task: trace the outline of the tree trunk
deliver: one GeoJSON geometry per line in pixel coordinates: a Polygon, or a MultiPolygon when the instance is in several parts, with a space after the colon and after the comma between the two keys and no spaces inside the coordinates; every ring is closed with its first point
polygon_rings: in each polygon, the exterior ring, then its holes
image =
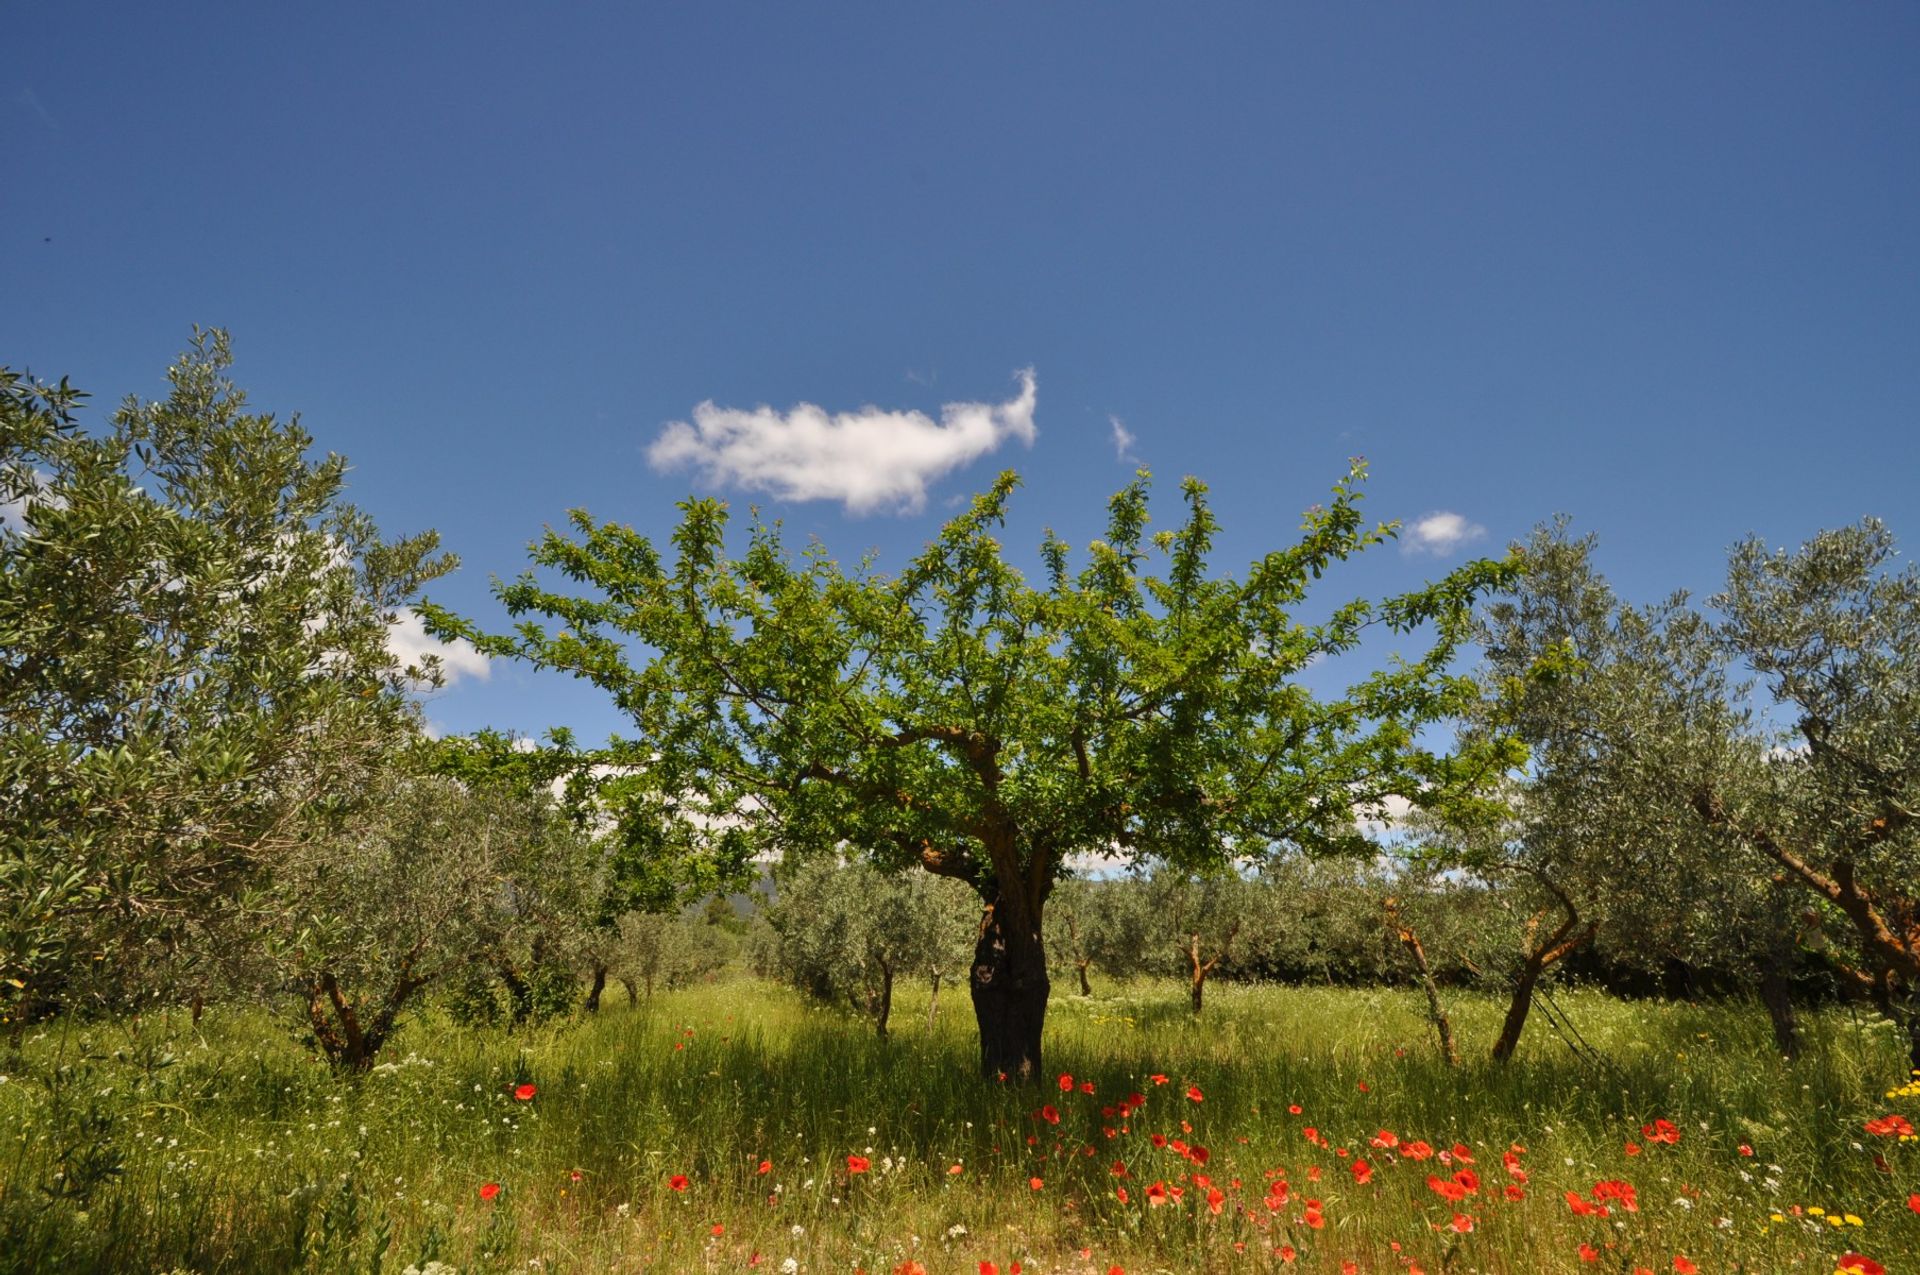
{"type": "Polygon", "coordinates": [[[1202,1013],[1204,984],[1210,966],[1202,963],[1200,951],[1200,936],[1196,933],[1191,936],[1189,955],[1191,968],[1190,985],[1191,1013],[1197,1017],[1202,1013]]]}
{"type": "Polygon", "coordinates": [[[1789,1059],[1799,1057],[1800,1040],[1785,956],[1778,949],[1771,949],[1765,958],[1760,987],[1761,998],[1770,1019],[1778,1053],[1789,1059]]]}
{"type": "Polygon", "coordinates": [[[630,1006],[638,1003],[639,999],[638,987],[635,980],[629,976],[621,976],[619,980],[623,986],[628,996],[630,1006]]]}
{"type": "Polygon", "coordinates": [[[931,1033],[936,1026],[938,1002],[941,982],[941,972],[936,968],[930,971],[931,985],[928,1014],[928,1029],[931,1033]]]}
{"type": "Polygon", "coordinates": [[[883,1039],[887,1037],[890,1017],[894,971],[890,962],[882,961],[881,966],[882,980],[875,1017],[877,1033],[883,1039]]]}
{"type": "Polygon", "coordinates": [[[1515,1051],[1531,1007],[1533,994],[1542,974],[1548,967],[1593,938],[1599,926],[1596,921],[1575,932],[1579,922],[1579,913],[1567,894],[1545,877],[1537,877],[1541,885],[1553,894],[1565,913],[1565,918],[1548,939],[1535,941],[1539,926],[1546,913],[1536,914],[1526,927],[1528,944],[1525,962],[1500,1034],[1492,1050],[1492,1061],[1503,1063],[1509,1060],[1515,1051]]]}
{"type": "Polygon", "coordinates": [[[593,979],[589,993],[585,1000],[584,1005],[587,1012],[592,1013],[597,1012],[608,977],[608,967],[603,963],[596,962],[593,968],[593,979]]]}
{"type": "Polygon", "coordinates": [[[1531,1008],[1533,993],[1545,964],[1530,956],[1514,991],[1500,1034],[1492,1049],[1492,1061],[1503,1063],[1509,1060],[1515,1051],[1531,1008]]]}
{"type": "Polygon", "coordinates": [[[1040,927],[1041,902],[1023,892],[1019,881],[1004,882],[983,914],[970,977],[970,991],[980,1035],[982,1073],[985,1078],[1028,1083],[1038,1081],[1042,1070],[1042,1033],[1050,988],[1040,927]]]}
{"type": "Polygon", "coordinates": [[[1078,958],[1075,963],[1079,984],[1079,994],[1084,997],[1091,997],[1093,994],[1088,977],[1089,960],[1085,958],[1078,958]]]}
{"type": "Polygon", "coordinates": [[[1413,960],[1418,979],[1426,995],[1430,1020],[1434,1025],[1444,1059],[1449,1067],[1457,1067],[1460,1061],[1449,1018],[1441,1004],[1437,984],[1417,934],[1402,922],[1395,901],[1390,899],[1384,904],[1390,925],[1413,960]]]}

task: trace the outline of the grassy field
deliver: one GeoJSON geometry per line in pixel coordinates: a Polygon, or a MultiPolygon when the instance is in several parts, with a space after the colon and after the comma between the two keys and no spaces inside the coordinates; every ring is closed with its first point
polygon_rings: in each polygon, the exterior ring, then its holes
{"type": "Polygon", "coordinates": [[[371,1077],[335,1079],[273,1022],[249,1016],[49,1028],[0,1061],[0,1271],[737,1271],[1030,1273],[1240,1271],[1385,1272],[1833,1272],[1854,1251],[1899,1274],[1920,1271],[1920,1144],[1864,1125],[1893,1112],[1920,1121],[1920,1095],[1901,1092],[1904,1056],[1887,1033],[1840,1010],[1812,1016],[1810,1049],[1793,1065],[1774,1058],[1758,1006],[1688,1007],[1565,992],[1557,1000],[1600,1059],[1581,1059],[1538,1017],[1517,1061],[1503,1070],[1480,1061],[1502,1006],[1457,997],[1456,1026],[1472,1059],[1457,1071],[1440,1066],[1415,996],[1383,991],[1219,987],[1196,1024],[1178,986],[1139,985],[1088,1000],[1056,993],[1049,1022],[1047,1079],[1040,1088],[984,1084],[972,1076],[973,1026],[963,997],[949,997],[931,1028],[923,1000],[902,996],[891,1041],[785,991],[747,980],[676,993],[513,1037],[418,1020],[371,1077]]]}

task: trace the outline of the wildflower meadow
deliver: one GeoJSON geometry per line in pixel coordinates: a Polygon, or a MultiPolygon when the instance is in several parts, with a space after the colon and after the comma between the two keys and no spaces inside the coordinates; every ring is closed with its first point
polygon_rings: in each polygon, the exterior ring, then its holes
{"type": "MultiPolygon", "coordinates": [[[[1541,1031],[1510,1064],[1443,1065],[1413,992],[1225,985],[1197,1021],[1174,983],[1135,981],[1092,998],[1054,994],[1048,1028],[1053,1066],[1038,1085],[978,1079],[970,1018],[957,1003],[927,1021],[924,991],[904,991],[893,1035],[881,1040],[858,1018],[741,974],[514,1033],[466,1027],[426,1014],[368,1074],[340,1075],[266,1019],[240,1013],[49,1024],[8,1057],[0,1097],[0,1270],[222,1272],[766,1271],[959,1275],[1193,1272],[1654,1272],[1871,1274],[1920,1270],[1920,1077],[1902,1085],[1906,1052],[1892,1032],[1841,1009],[1812,1014],[1799,1059],[1774,1057],[1763,1013],[1741,1001],[1699,1006],[1567,991],[1557,1000],[1587,1049],[1541,1031]]],[[[1491,1035],[1502,1005],[1471,995],[1454,1012],[1463,1036],[1491,1035]]]]}

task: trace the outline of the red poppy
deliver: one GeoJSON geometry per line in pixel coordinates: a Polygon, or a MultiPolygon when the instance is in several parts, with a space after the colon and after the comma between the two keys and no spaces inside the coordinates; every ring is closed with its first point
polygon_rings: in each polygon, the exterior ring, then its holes
{"type": "Polygon", "coordinates": [[[847,1158],[847,1166],[849,1174],[864,1174],[870,1170],[871,1162],[867,1157],[849,1154],[847,1158]]]}
{"type": "Polygon", "coordinates": [[[1030,1178],[1029,1183],[1030,1189],[1037,1192],[1043,1188],[1044,1182],[1042,1178],[1035,1176],[1030,1178]]]}
{"type": "Polygon", "coordinates": [[[1403,1158],[1416,1161],[1428,1159],[1433,1155],[1433,1148],[1424,1141],[1414,1141],[1401,1144],[1400,1153],[1403,1158]]]}
{"type": "Polygon", "coordinates": [[[1591,1193],[1594,1200],[1618,1200],[1627,1212],[1637,1212],[1637,1198],[1636,1189],[1629,1183],[1618,1180],[1606,1180],[1595,1183],[1591,1193]]]}
{"type": "Polygon", "coordinates": [[[513,1092],[513,1097],[519,1101],[530,1101],[537,1094],[537,1087],[530,1083],[519,1085],[513,1092]]]}
{"type": "Polygon", "coordinates": [[[1168,1192],[1163,1182],[1157,1181],[1147,1188],[1146,1195],[1150,1206],[1156,1207],[1167,1202],[1168,1192]]]}
{"type": "Polygon", "coordinates": [[[1466,1186],[1458,1182],[1441,1179],[1436,1175],[1430,1175],[1427,1180],[1427,1185],[1436,1193],[1451,1202],[1457,1202],[1464,1199],[1469,1192],[1466,1186]]]}
{"type": "Polygon", "coordinates": [[[1908,1197],[1907,1204],[1910,1210],[1916,1213],[1920,1213],[1920,1193],[1912,1194],[1908,1197]]]}
{"type": "Polygon", "coordinates": [[[1074,1087],[1074,1082],[1073,1078],[1070,1074],[1062,1073],[1058,1079],[1058,1085],[1061,1092],[1071,1092],[1074,1087]]]}
{"type": "Polygon", "coordinates": [[[1584,1241],[1579,1247],[1579,1256],[1582,1261],[1590,1263],[1598,1261],[1600,1254],[1599,1250],[1584,1241]]]}
{"type": "Polygon", "coordinates": [[[1744,1143],[1739,1145],[1737,1149],[1739,1154],[1744,1157],[1752,1157],[1754,1154],[1753,1148],[1749,1145],[1744,1143]]]}
{"type": "Polygon", "coordinates": [[[1837,1265],[1836,1275],[1886,1275],[1886,1268],[1875,1260],[1856,1253],[1849,1252],[1840,1258],[1837,1265]]]}
{"type": "Polygon", "coordinates": [[[1867,1133],[1879,1136],[1889,1136],[1912,1137],[1915,1133],[1913,1125],[1903,1116],[1896,1114],[1890,1114],[1880,1118],[1866,1121],[1863,1127],[1867,1133]]]}
{"type": "Polygon", "coordinates": [[[1123,1205],[1129,1203],[1129,1194],[1126,1187],[1122,1186],[1116,1189],[1116,1195],[1119,1202],[1123,1205]]]}
{"type": "Polygon", "coordinates": [[[757,1174],[764,1175],[770,1172],[773,1166],[770,1160],[764,1159],[759,1162],[757,1169],[757,1174]]]}
{"type": "Polygon", "coordinates": [[[1203,1093],[1197,1085],[1190,1085],[1186,1092],[1186,1096],[1192,1101],[1196,1103],[1203,1101],[1203,1093]]]}
{"type": "Polygon", "coordinates": [[[1504,1194],[1507,1199],[1514,1201],[1524,1200],[1526,1194],[1524,1188],[1518,1185],[1510,1184],[1504,1188],[1504,1194]]]}
{"type": "Polygon", "coordinates": [[[1392,1149],[1399,1145],[1399,1138],[1389,1130],[1382,1129],[1370,1139],[1370,1145],[1380,1149],[1392,1149]]]}
{"type": "Polygon", "coordinates": [[[1169,1083],[1169,1078],[1163,1074],[1154,1074],[1150,1076],[1151,1082],[1158,1087],[1169,1083]]]}
{"type": "Polygon", "coordinates": [[[1095,1086],[1093,1082],[1089,1081],[1082,1081],[1079,1086],[1080,1091],[1084,1094],[1090,1095],[1095,1092],[1095,1086]]]}
{"type": "Polygon", "coordinates": [[[1462,1234],[1471,1232],[1474,1228],[1474,1219],[1469,1215],[1455,1213],[1449,1225],[1451,1230],[1462,1234]]]}
{"type": "Polygon", "coordinates": [[[1584,1216],[1609,1216],[1609,1211],[1606,1206],[1592,1204],[1574,1191],[1565,1191],[1565,1198],[1570,1209],[1574,1214],[1584,1216]]]}
{"type": "Polygon", "coordinates": [[[1650,1142],[1670,1145],[1677,1144],[1681,1137],[1679,1129],[1665,1118],[1659,1118],[1650,1124],[1642,1126],[1642,1135],[1650,1142]]]}
{"type": "Polygon", "coordinates": [[[989,1260],[981,1260],[978,1265],[978,1275],[999,1275],[999,1268],[997,1264],[989,1260]]]}
{"type": "Polygon", "coordinates": [[[1683,1255],[1676,1255],[1673,1260],[1673,1269],[1680,1275],[1697,1275],[1698,1269],[1697,1265],[1683,1255]]]}
{"type": "Polygon", "coordinates": [[[717,1237],[724,1235],[725,1228],[723,1224],[716,1223],[711,1226],[710,1235],[717,1237]]]}
{"type": "Polygon", "coordinates": [[[1466,1164],[1473,1164],[1475,1161],[1468,1148],[1461,1144],[1456,1142],[1449,1150],[1454,1159],[1466,1164]]]}
{"type": "Polygon", "coordinates": [[[492,1201],[497,1198],[502,1188],[498,1182],[487,1182],[479,1188],[480,1198],[484,1201],[492,1201]]]}
{"type": "Polygon", "coordinates": [[[685,1192],[688,1188],[689,1182],[687,1176],[683,1174],[676,1174],[671,1177],[668,1184],[674,1192],[685,1192]]]}
{"type": "Polygon", "coordinates": [[[1053,1105],[1047,1104],[1040,1110],[1039,1117],[1049,1123],[1057,1125],[1060,1121],[1060,1113],[1053,1105]]]}
{"type": "Polygon", "coordinates": [[[1365,1185],[1370,1181],[1373,1175],[1373,1168],[1365,1159],[1356,1159],[1349,1167],[1356,1185],[1365,1185]]]}

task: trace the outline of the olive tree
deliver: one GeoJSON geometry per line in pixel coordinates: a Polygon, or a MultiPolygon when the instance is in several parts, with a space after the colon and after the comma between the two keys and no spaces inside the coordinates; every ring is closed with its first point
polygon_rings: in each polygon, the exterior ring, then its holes
{"type": "Polygon", "coordinates": [[[1821,532],[1796,550],[1771,550],[1755,537],[1741,542],[1732,552],[1726,589],[1712,600],[1723,618],[1717,630],[1728,655],[1752,667],[1772,696],[1772,708],[1788,719],[1781,736],[1763,735],[1769,764],[1691,775],[1687,800],[1704,825],[1783,874],[1845,940],[1844,975],[1908,1035],[1911,1065],[1920,1070],[1920,795],[1920,566],[1898,564],[1894,538],[1883,523],[1870,518],[1850,527],[1821,532]]]}
{"type": "Polygon", "coordinates": [[[1476,633],[1485,652],[1487,692],[1474,716],[1473,730],[1510,731],[1528,745],[1528,765],[1512,776],[1503,813],[1478,824],[1443,824],[1429,846],[1497,888],[1495,897],[1518,912],[1519,947],[1512,960],[1510,1006],[1492,1052],[1497,1062],[1513,1056],[1538,986],[1553,967],[1612,925],[1638,930],[1641,938],[1683,926],[1691,913],[1687,883],[1698,884],[1717,862],[1699,829],[1669,797],[1701,775],[1724,772],[1754,751],[1744,742],[1733,680],[1709,626],[1681,592],[1656,605],[1637,607],[1622,603],[1593,565],[1594,537],[1574,538],[1564,518],[1537,528],[1520,551],[1525,573],[1477,616],[1476,633]]]}
{"type": "Polygon", "coordinates": [[[779,977],[823,999],[844,1000],[873,1023],[879,1036],[888,1035],[896,981],[909,976],[930,979],[930,1019],[936,1014],[940,985],[965,967],[973,936],[954,895],[965,896],[964,886],[924,874],[909,876],[879,872],[867,864],[809,860],[780,876],[778,897],[764,914],[777,940],[767,960],[779,977]]]}
{"type": "Polygon", "coordinates": [[[832,858],[849,846],[884,869],[916,868],[966,884],[984,906],[969,978],[985,1074],[1038,1075],[1049,982],[1042,928],[1047,900],[1072,855],[1104,852],[1193,871],[1290,847],[1352,848],[1351,806],[1395,794],[1426,804],[1456,799],[1505,763],[1502,741],[1484,743],[1481,755],[1439,756],[1418,743],[1422,726],[1463,708],[1471,688],[1448,669],[1477,594],[1510,578],[1510,565],[1476,561],[1421,589],[1380,603],[1346,602],[1313,624],[1294,616],[1313,582],[1346,557],[1391,536],[1392,526],[1367,527],[1357,509],[1364,466],[1357,462],[1326,504],[1305,514],[1300,542],[1256,558],[1242,579],[1214,571],[1209,559],[1218,526],[1198,480],[1183,484],[1186,514],[1179,527],[1149,535],[1146,473],[1111,499],[1106,537],[1089,544],[1078,572],[1068,545],[1049,532],[1039,549],[1044,580],[1034,586],[1005,558],[997,534],[1018,479],[1006,473],[895,575],[839,566],[817,543],[795,560],[774,526],[755,519],[738,558],[728,552],[726,506],[710,499],[685,502],[671,561],[634,529],[574,512],[571,536],[552,530],[532,548],[534,564],[564,578],[552,587],[531,573],[498,589],[516,629],[496,635],[429,607],[429,631],[593,680],[634,720],[635,736],[608,756],[641,772],[626,796],[632,823],[658,829],[657,854],[674,863],[706,862],[738,876],[758,851],[832,858]],[[1425,649],[1323,701],[1298,680],[1310,661],[1352,651],[1372,625],[1417,639],[1425,649]]]}
{"type": "Polygon", "coordinates": [[[231,359],[225,333],[204,331],[168,374],[172,390],[163,402],[126,401],[99,433],[80,428],[81,394],[0,369],[0,674],[0,1015],[18,1022],[85,997],[122,1002],[139,995],[192,994],[249,931],[237,906],[274,862],[345,819],[418,722],[408,688],[438,679],[435,659],[407,669],[388,650],[389,628],[421,584],[453,567],[432,533],[390,541],[344,499],[345,459],[309,457],[312,439],[297,423],[247,411],[245,395],[225,377],[231,359]]]}

